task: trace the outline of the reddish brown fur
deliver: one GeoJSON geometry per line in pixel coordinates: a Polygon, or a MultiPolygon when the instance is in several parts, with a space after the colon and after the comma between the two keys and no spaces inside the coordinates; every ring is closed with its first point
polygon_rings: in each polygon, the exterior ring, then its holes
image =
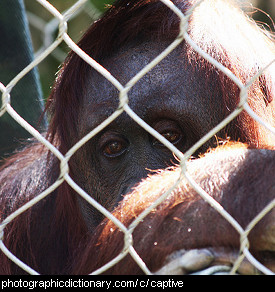
{"type": "MultiPolygon", "coordinates": [[[[215,0],[214,2],[207,0],[199,8],[191,19],[189,26],[189,33],[196,43],[205,51],[234,73],[244,84],[261,69],[274,59],[274,43],[264,35],[254,23],[247,21],[237,8],[232,8],[230,1],[215,0]],[[237,30],[240,39],[234,38],[237,30]],[[216,25],[212,25],[214,20],[216,25]],[[234,40],[234,44],[229,42],[234,40]]],[[[86,33],[78,45],[98,62],[110,55],[126,44],[138,38],[144,38],[172,40],[179,34],[179,18],[169,9],[159,1],[154,0],[144,1],[135,1],[130,5],[128,0],[121,0],[108,11],[104,18],[93,25],[86,33]]],[[[62,151],[66,151],[76,142],[67,135],[69,124],[73,134],[76,128],[78,113],[85,86],[85,77],[91,67],[75,53],[71,52],[60,73],[49,100],[48,108],[53,111],[53,117],[50,128],[50,134],[53,138],[56,133],[61,142],[62,151]],[[75,79],[75,83],[70,81],[75,79]],[[77,88],[74,84],[78,84],[77,88]]],[[[225,109],[233,110],[239,102],[239,89],[231,80],[206,61],[190,47],[186,44],[183,54],[187,54],[190,62],[194,67],[194,72],[215,83],[217,88],[222,88],[225,109]]],[[[274,126],[274,94],[275,90],[274,65],[263,73],[262,77],[254,83],[249,93],[249,103],[255,112],[274,126]],[[270,102],[269,109],[265,106],[270,102]]],[[[244,112],[229,125],[226,130],[228,135],[233,139],[242,141],[260,147],[274,143],[274,139],[270,140],[270,136],[266,129],[258,124],[244,112]]],[[[183,12],[197,1],[173,1],[183,12]]]]}
{"type": "MultiPolygon", "coordinates": [[[[225,247],[239,249],[240,237],[236,230],[196,193],[186,180],[182,180],[179,186],[155,209],[138,225],[133,233],[133,245],[135,249],[151,271],[156,271],[162,266],[167,256],[173,252],[182,249],[186,249],[210,247],[225,247]]],[[[235,145],[228,147],[222,147],[207,154],[202,158],[191,161],[186,165],[192,178],[233,216],[243,228],[274,198],[274,183],[273,178],[275,167],[275,152],[271,150],[250,150],[242,145],[235,145]]],[[[157,174],[150,177],[137,186],[133,192],[127,195],[113,214],[117,218],[127,227],[148,207],[160,196],[166,191],[173,186],[181,171],[177,167],[161,171],[157,174]]],[[[91,273],[114,258],[123,250],[124,242],[123,232],[111,221],[105,220],[99,227],[93,238],[85,245],[86,249],[82,249],[75,264],[75,272],[79,274],[91,273]]],[[[275,214],[274,209],[258,223],[249,236],[251,251],[259,255],[260,251],[269,250],[275,252],[274,237],[268,237],[274,233],[274,220],[275,214]]],[[[105,273],[109,274],[138,274],[143,272],[129,255],[105,273]]]]}
{"type": "MultiPolygon", "coordinates": [[[[86,235],[86,227],[77,204],[74,191],[65,183],[40,203],[15,219],[5,230],[5,244],[21,259],[41,273],[66,273],[72,254],[86,235]]],[[[242,25],[247,22],[239,16],[240,11],[227,7],[227,1],[207,1],[190,20],[189,33],[200,46],[216,59],[230,69],[245,83],[274,56],[274,47],[271,41],[260,32],[254,24],[242,25]],[[242,42],[230,46],[222,36],[227,34],[234,35],[236,29],[241,30],[242,42]],[[218,25],[211,25],[214,19],[219,23],[220,30],[216,31],[218,25]],[[230,23],[223,21],[225,16],[230,17],[230,23]]],[[[89,29],[79,43],[80,47],[99,62],[136,38],[165,39],[174,39],[178,33],[179,20],[167,7],[158,1],[152,0],[129,1],[121,0],[100,20],[89,29]]],[[[34,144],[11,158],[1,167],[0,180],[0,194],[1,220],[20,206],[43,191],[59,177],[59,161],[40,144],[34,144]]],[[[82,104],[86,77],[90,67],[72,51],[60,71],[47,105],[48,112],[52,117],[47,136],[61,152],[64,153],[80,138],[75,136],[80,108],[82,104]]],[[[184,44],[183,54],[187,55],[194,68],[193,72],[222,90],[225,115],[237,106],[239,99],[239,89],[226,77],[192,50],[188,45],[184,44]]],[[[259,80],[254,83],[249,93],[249,103],[256,113],[271,124],[274,124],[274,66],[266,70],[259,80]]],[[[267,130],[260,126],[244,112],[227,127],[225,131],[233,140],[239,140],[258,147],[273,143],[267,130]]],[[[23,273],[20,269],[0,253],[0,274],[23,273]]],[[[184,12],[196,1],[177,1],[176,5],[184,12]]],[[[70,169],[72,177],[75,170],[70,169]]]]}
{"type": "MultiPolygon", "coordinates": [[[[65,183],[48,197],[15,219],[5,228],[5,245],[17,256],[32,267],[41,273],[54,274],[63,271],[71,251],[75,249],[86,233],[86,228],[79,212],[71,189],[65,183]],[[57,196],[59,191],[63,196],[57,196]],[[48,264],[46,264],[45,257],[46,255],[48,264]]],[[[0,174],[1,186],[0,207],[1,205],[0,216],[1,220],[35,196],[39,194],[52,184],[58,178],[58,166],[53,158],[45,151],[44,147],[39,144],[36,144],[22,152],[20,152],[9,159],[3,167],[0,174]],[[18,167],[21,167],[20,172],[18,167]]],[[[0,255],[0,274],[22,274],[22,270],[18,266],[14,264],[1,252],[0,255]]]]}

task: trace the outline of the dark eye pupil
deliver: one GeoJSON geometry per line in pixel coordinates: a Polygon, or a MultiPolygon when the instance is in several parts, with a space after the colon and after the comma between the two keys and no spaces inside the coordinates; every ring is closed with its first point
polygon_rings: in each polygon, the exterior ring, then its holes
{"type": "MultiPolygon", "coordinates": [[[[168,132],[164,132],[160,134],[165,138],[171,143],[176,145],[181,139],[182,138],[181,134],[175,131],[166,131],[168,132]]],[[[156,140],[152,143],[157,146],[161,146],[162,148],[163,144],[161,143],[157,140],[156,140]]]]}
{"type": "Polygon", "coordinates": [[[162,134],[169,142],[174,143],[179,139],[179,134],[175,132],[167,132],[162,134]]]}
{"type": "Polygon", "coordinates": [[[116,153],[120,151],[122,147],[121,143],[117,142],[112,142],[112,144],[111,142],[107,148],[110,153],[116,153]]]}
{"type": "Polygon", "coordinates": [[[116,141],[112,141],[114,142],[111,142],[105,147],[104,152],[108,155],[113,155],[118,154],[123,150],[123,146],[121,142],[116,141]]]}

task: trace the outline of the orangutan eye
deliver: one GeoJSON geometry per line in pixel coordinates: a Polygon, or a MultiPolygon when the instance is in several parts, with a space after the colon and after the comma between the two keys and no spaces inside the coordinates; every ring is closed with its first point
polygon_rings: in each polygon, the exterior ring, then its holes
{"type": "Polygon", "coordinates": [[[180,140],[182,136],[179,132],[169,131],[168,132],[162,133],[161,132],[162,136],[163,136],[170,142],[173,144],[176,144],[180,140]]]}
{"type": "MultiPolygon", "coordinates": [[[[171,143],[175,145],[179,143],[182,139],[183,137],[183,133],[181,129],[178,124],[174,121],[170,120],[162,120],[158,122],[157,122],[154,127],[157,131],[171,143]]],[[[153,145],[156,146],[160,146],[160,147],[164,146],[162,143],[155,139],[154,138],[153,145]]]]}
{"type": "Polygon", "coordinates": [[[103,154],[108,157],[115,157],[119,156],[123,154],[127,148],[126,143],[119,141],[112,141],[105,145],[103,149],[103,154]]]}
{"type": "Polygon", "coordinates": [[[105,157],[112,158],[118,157],[123,154],[128,148],[129,144],[127,139],[120,135],[116,133],[110,132],[104,133],[100,140],[100,148],[102,153],[105,157]]]}

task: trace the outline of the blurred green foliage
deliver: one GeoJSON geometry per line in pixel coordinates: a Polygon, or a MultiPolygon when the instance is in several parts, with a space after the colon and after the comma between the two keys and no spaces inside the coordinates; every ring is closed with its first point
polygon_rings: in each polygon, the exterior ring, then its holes
{"type": "Polygon", "coordinates": [[[108,0],[110,1],[106,0],[107,1],[101,0],[90,0],[91,3],[99,10],[103,12],[104,12],[104,11],[108,5],[110,5],[115,1],[113,0],[108,0]]]}

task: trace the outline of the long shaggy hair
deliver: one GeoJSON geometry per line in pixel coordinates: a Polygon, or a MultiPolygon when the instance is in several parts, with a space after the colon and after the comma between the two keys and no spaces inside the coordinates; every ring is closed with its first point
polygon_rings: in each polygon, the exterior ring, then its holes
{"type": "MultiPolygon", "coordinates": [[[[76,201],[75,192],[64,182],[59,188],[42,201],[11,222],[5,229],[5,244],[16,256],[41,273],[51,274],[68,272],[66,267],[79,243],[85,239],[87,230],[76,201]]],[[[262,31],[237,8],[227,1],[217,0],[205,0],[195,11],[189,21],[188,33],[201,48],[230,70],[245,84],[259,69],[264,67],[275,57],[274,44],[262,31]]],[[[80,48],[100,63],[104,58],[111,56],[123,46],[136,40],[173,40],[179,33],[179,18],[159,0],[119,0],[108,10],[104,16],[90,27],[78,44],[80,48]]],[[[51,185],[59,177],[59,161],[42,144],[35,143],[6,161],[0,171],[0,192],[1,220],[51,185]]],[[[51,118],[50,125],[46,136],[62,153],[66,153],[75,142],[75,134],[80,110],[85,92],[85,82],[91,67],[73,51],[68,56],[57,78],[47,104],[47,110],[51,118]]],[[[240,90],[229,78],[200,56],[183,40],[182,53],[194,69],[194,74],[199,74],[200,78],[213,83],[213,87],[220,88],[225,112],[234,109],[238,104],[240,90]]],[[[274,65],[266,70],[253,84],[249,90],[249,104],[255,112],[274,125],[274,87],[275,73],[274,65]]],[[[262,146],[269,143],[270,139],[265,129],[260,126],[245,113],[243,113],[228,126],[226,130],[231,138],[250,143],[255,146],[262,146]]],[[[0,258],[0,274],[23,273],[20,269],[1,253],[0,258]]],[[[175,5],[184,13],[197,1],[174,0],[175,5]]]]}

